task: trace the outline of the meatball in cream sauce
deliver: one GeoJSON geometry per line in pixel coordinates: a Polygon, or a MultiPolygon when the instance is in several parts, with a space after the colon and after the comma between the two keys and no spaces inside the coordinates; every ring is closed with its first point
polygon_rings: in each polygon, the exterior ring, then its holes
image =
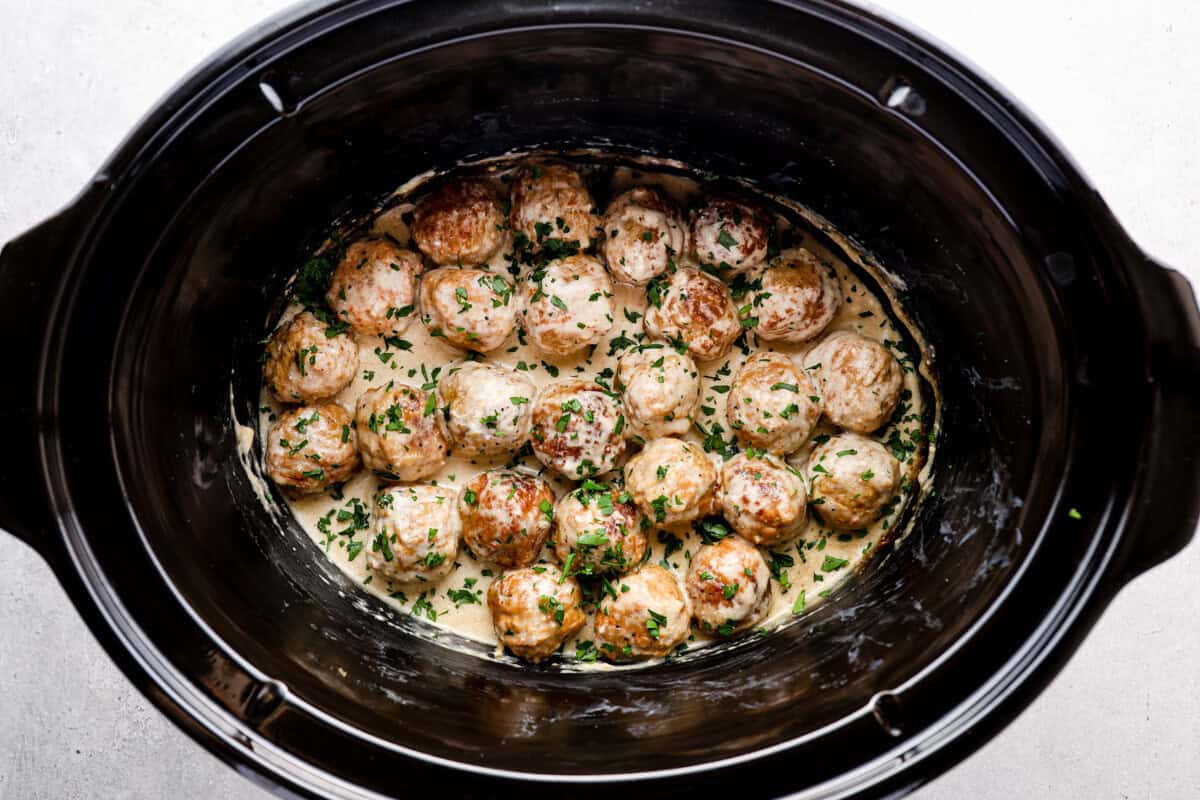
{"type": "Polygon", "coordinates": [[[534,272],[526,283],[522,296],[521,323],[528,337],[540,350],[559,356],[568,356],[584,348],[598,343],[611,329],[614,322],[613,285],[603,265],[597,260],[588,256],[577,255],[554,261],[534,272]]]}
{"type": "Polygon", "coordinates": [[[831,334],[810,351],[806,359],[806,371],[814,377],[823,400],[823,411],[833,424],[851,431],[864,434],[873,433],[887,421],[898,403],[903,386],[901,367],[896,358],[879,342],[852,332],[841,331],[831,334]]]}
{"type": "Polygon", "coordinates": [[[687,234],[681,215],[675,203],[662,192],[652,187],[637,186],[622,193],[611,201],[606,211],[602,225],[604,236],[603,254],[610,273],[617,282],[639,286],[666,272],[684,252],[687,234]]]}
{"type": "Polygon", "coordinates": [[[543,464],[569,480],[578,480],[606,473],[613,469],[625,449],[625,440],[622,434],[626,423],[620,405],[614,396],[598,384],[576,379],[566,379],[544,386],[533,409],[531,438],[533,453],[543,464]]]}
{"type": "Polygon", "coordinates": [[[878,520],[884,509],[895,497],[900,481],[900,463],[880,442],[855,434],[846,433],[833,437],[813,450],[807,465],[815,511],[828,526],[842,530],[860,529],[878,520]]]}
{"type": "Polygon", "coordinates": [[[464,541],[476,558],[504,567],[519,567],[529,565],[537,559],[550,531],[554,516],[555,493],[546,482],[537,476],[504,469],[498,469],[482,473],[466,484],[459,499],[459,507],[464,541]]]}
{"type": "Polygon", "coordinates": [[[555,524],[553,539],[554,552],[559,561],[574,574],[590,575],[624,573],[640,564],[648,552],[647,525],[628,493],[618,491],[608,485],[585,479],[580,488],[566,494],[559,501],[554,511],[555,524]]]}
{"type": "Polygon", "coordinates": [[[352,416],[338,404],[326,403],[293,408],[282,414],[268,431],[265,448],[265,466],[268,477],[283,490],[292,494],[311,494],[348,479],[361,466],[352,416]]]}
{"type": "Polygon", "coordinates": [[[677,577],[664,567],[651,564],[621,579],[621,588],[615,598],[603,597],[596,612],[595,625],[596,648],[602,658],[617,662],[664,656],[683,643],[689,632],[690,609],[677,577]]]}
{"type": "Polygon", "coordinates": [[[499,366],[468,361],[449,368],[447,376],[442,378],[438,387],[439,402],[454,452],[471,456],[491,456],[514,452],[528,441],[531,421],[532,400],[535,394],[534,384],[524,373],[499,366]]]}
{"type": "Polygon", "coordinates": [[[441,418],[437,413],[435,397],[420,389],[402,383],[370,390],[361,395],[356,406],[355,425],[363,463],[367,468],[404,481],[413,481],[428,477],[437,472],[445,460],[449,446],[441,418]]]}
{"type": "Polygon", "coordinates": [[[654,339],[667,342],[679,349],[686,348],[686,353],[697,361],[709,361],[724,358],[742,331],[742,326],[728,286],[716,277],[696,269],[680,268],[666,280],[664,285],[651,284],[647,291],[651,306],[646,310],[644,320],[645,332],[654,339]]]}
{"type": "Polygon", "coordinates": [[[512,181],[510,222],[512,229],[536,250],[547,249],[549,242],[571,242],[584,249],[600,234],[600,221],[594,201],[579,171],[567,164],[546,163],[533,165],[520,169],[512,181]]]}
{"type": "Polygon", "coordinates": [[[494,188],[485,181],[474,179],[450,180],[416,206],[412,234],[413,241],[419,249],[432,263],[441,266],[475,267],[486,263],[504,241],[506,234],[506,223],[500,201],[494,188]]]}
{"type": "Polygon", "coordinates": [[[452,571],[459,549],[461,526],[455,502],[455,492],[431,485],[414,484],[390,486],[375,496],[374,511],[377,534],[371,541],[366,553],[367,564],[371,570],[399,584],[425,583],[438,581],[452,571]]]}
{"type": "Polygon", "coordinates": [[[671,436],[683,436],[691,429],[693,414],[699,401],[700,387],[699,371],[693,360],[685,354],[661,348],[639,349],[625,352],[618,362],[617,379],[622,391],[624,411],[629,432],[645,440],[671,436]]]}
{"type": "Polygon", "coordinates": [[[519,657],[535,663],[548,657],[583,626],[586,617],[580,607],[582,596],[576,579],[563,575],[554,565],[541,568],[523,568],[508,572],[491,583],[488,593],[488,605],[492,612],[495,634],[502,645],[519,657]]]}
{"type": "Polygon", "coordinates": [[[517,304],[513,296],[514,289],[510,281],[501,275],[476,269],[439,268],[428,273],[421,280],[420,301],[421,318],[430,337],[441,338],[453,347],[484,353],[497,349],[506,342],[516,323],[517,304]]]}
{"type": "Polygon", "coordinates": [[[398,336],[407,329],[414,316],[418,278],[424,269],[421,258],[411,251],[401,249],[387,239],[365,239],[351,244],[335,270],[327,295],[328,302],[336,317],[349,325],[355,333],[378,336],[398,336]]]}
{"type": "Polygon", "coordinates": [[[697,445],[674,438],[660,438],[647,443],[639,453],[630,459],[625,468],[625,477],[627,490],[639,508],[653,524],[667,528],[678,527],[712,513],[716,507],[717,472],[712,459],[697,445]]]}
{"type": "Polygon", "coordinates": [[[352,337],[321,321],[312,312],[302,311],[275,330],[268,342],[263,366],[264,384],[277,401],[284,403],[308,403],[334,397],[354,380],[358,362],[358,350],[352,337]]]}
{"type": "Polygon", "coordinates": [[[748,446],[780,454],[786,454],[796,451],[805,444],[815,428],[821,412],[820,399],[807,373],[797,367],[791,358],[780,353],[760,352],[747,359],[734,377],[727,401],[727,420],[739,439],[748,446]]]}
{"type": "Polygon", "coordinates": [[[754,333],[762,340],[800,343],[808,341],[822,333],[835,317],[842,303],[841,287],[833,267],[823,265],[807,250],[797,248],[780,255],[764,269],[758,279],[754,300],[757,304],[756,314],[759,321],[754,333]]]}
{"type": "Polygon", "coordinates": [[[712,197],[692,215],[690,236],[693,255],[701,263],[717,268],[723,273],[735,274],[752,270],[760,265],[767,256],[770,237],[770,220],[758,206],[744,201],[722,197],[712,197]]]}
{"type": "Polygon", "coordinates": [[[769,567],[760,550],[740,537],[727,537],[712,544],[701,547],[694,557],[686,577],[686,589],[694,618],[702,630],[722,636],[728,636],[758,622],[767,612],[771,589],[769,567]]]}
{"type": "Polygon", "coordinates": [[[312,542],[358,586],[420,623],[412,634],[491,658],[576,670],[642,667],[662,659],[685,659],[716,642],[796,621],[854,577],[882,544],[903,531],[929,471],[936,395],[921,334],[904,317],[887,274],[803,206],[746,190],[735,178],[708,180],[669,165],[578,159],[548,153],[487,161],[411,180],[384,201],[377,214],[340,226],[306,262],[282,301],[280,322],[265,333],[258,444],[239,427],[240,452],[257,487],[264,477],[281,491],[260,493],[267,503],[284,502],[312,542]]]}

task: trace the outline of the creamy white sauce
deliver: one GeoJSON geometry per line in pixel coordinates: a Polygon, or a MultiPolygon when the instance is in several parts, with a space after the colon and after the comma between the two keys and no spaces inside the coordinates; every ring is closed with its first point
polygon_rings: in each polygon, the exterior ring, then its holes
{"type": "MultiPolygon", "coordinates": [[[[475,560],[464,544],[450,574],[439,582],[416,586],[396,586],[368,569],[366,554],[375,531],[373,499],[381,481],[365,469],[348,481],[335,501],[329,492],[287,501],[292,514],[317,547],[351,579],[388,604],[434,626],[483,643],[496,644],[486,599],[489,582],[502,571],[475,560]],[[349,521],[339,521],[339,511],[352,517],[358,503],[371,518],[367,529],[352,530],[349,521]]],[[[899,350],[891,351],[902,359],[906,421],[897,426],[905,432],[919,430],[929,401],[937,402],[930,352],[915,326],[902,320],[892,291],[903,285],[805,208],[788,203],[794,213],[846,249],[846,254],[831,252],[808,232],[792,240],[835,268],[844,297],[837,315],[818,339],[802,345],[760,342],[747,336],[749,349],[784,352],[798,360],[830,331],[851,330],[884,343],[914,339],[921,351],[919,371],[899,350]],[[880,283],[868,287],[844,261],[847,256],[880,283]]],[[[757,627],[762,630],[799,618],[859,570],[884,538],[898,534],[890,529],[907,505],[915,501],[930,467],[932,448],[924,444],[902,466],[902,493],[892,512],[861,533],[842,533],[824,528],[813,513],[799,539],[764,551],[769,561],[776,552],[793,561],[772,579],[770,611],[757,627]]],[[[622,348],[609,353],[612,340],[640,340],[646,303],[645,289],[617,284],[613,300],[615,324],[590,356],[554,357],[520,342],[516,331],[484,360],[522,371],[539,388],[560,377],[601,378],[610,386],[622,348]]],[[[400,350],[375,337],[357,336],[360,362],[356,379],[333,400],[352,412],[360,394],[393,381],[429,386],[465,354],[428,334],[416,317],[402,337],[410,346],[400,350]]],[[[701,394],[695,421],[708,430],[718,422],[727,441],[733,437],[725,418],[726,389],[747,355],[737,344],[726,358],[700,364],[701,394]]],[[[688,177],[620,167],[611,175],[611,196],[638,184],[659,186],[683,205],[703,187],[688,177]]],[[[660,535],[651,530],[649,561],[667,566],[683,582],[691,557],[703,543],[697,534],[660,535]]],[[[410,234],[402,216],[414,207],[406,198],[416,194],[432,173],[413,178],[391,196],[393,204],[365,228],[375,235],[386,234],[406,245],[410,234]]],[[[454,493],[480,472],[509,462],[509,457],[467,459],[452,455],[441,470],[427,481],[454,493]]],[[[577,642],[593,640],[593,609],[588,606],[588,620],[579,634],[561,649],[568,668],[615,669],[604,662],[571,664],[577,642]]],[[[260,399],[259,436],[264,436],[280,407],[264,389],[260,399]]],[[[511,236],[487,265],[507,279],[511,236]]],[[[260,477],[262,470],[245,463],[256,492],[266,505],[276,506],[260,477]]],[[[682,658],[715,641],[693,627],[682,658]]],[[[559,498],[574,486],[543,471],[559,498]]],[[[245,462],[249,453],[249,433],[238,427],[239,454],[245,462]]],[[[812,442],[786,460],[801,468],[812,447],[812,442]]],[[[549,541],[540,556],[546,563],[557,563],[549,541]]],[[[839,432],[823,419],[814,435],[839,432]]],[[[543,469],[532,455],[522,461],[532,472],[543,469]]],[[[701,444],[703,437],[693,428],[685,438],[701,444]]],[[[506,171],[506,162],[488,168],[498,177],[506,171]]],[[[873,437],[886,441],[892,430],[888,425],[873,437]]],[[[781,227],[792,227],[782,215],[776,222],[781,227]]],[[[286,310],[284,318],[297,312],[294,306],[286,310]]]]}

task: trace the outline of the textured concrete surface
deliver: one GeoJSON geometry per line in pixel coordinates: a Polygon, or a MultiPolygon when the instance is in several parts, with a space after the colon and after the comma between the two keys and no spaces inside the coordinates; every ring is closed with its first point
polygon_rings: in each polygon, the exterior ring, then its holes
{"type": "MultiPolygon", "coordinates": [[[[1184,0],[1132,3],[1119,0],[1055,2],[960,3],[943,0],[892,0],[882,5],[947,42],[1005,85],[1056,132],[1135,236],[1152,254],[1200,279],[1200,237],[1197,233],[1200,124],[1200,7],[1184,0]]],[[[1040,798],[1200,798],[1200,591],[1200,544],[1123,590],[1069,666],[1023,716],[978,753],[916,795],[921,800],[1040,798]]],[[[53,212],[74,194],[144,111],[178,79],[219,45],[286,4],[280,0],[109,0],[101,4],[82,0],[0,1],[0,241],[9,238],[53,212]]],[[[75,614],[45,566],[23,545],[0,535],[0,760],[0,799],[262,797],[268,795],[207,754],[157,714],[113,667],[75,614]]]]}

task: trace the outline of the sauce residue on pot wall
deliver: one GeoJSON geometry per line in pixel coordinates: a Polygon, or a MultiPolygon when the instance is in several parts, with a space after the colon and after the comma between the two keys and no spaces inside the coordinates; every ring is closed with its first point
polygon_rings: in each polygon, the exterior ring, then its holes
{"type": "MultiPolygon", "coordinates": [[[[852,245],[803,207],[775,199],[776,225],[789,247],[804,247],[836,271],[845,300],[824,334],[847,329],[885,344],[904,368],[902,400],[891,422],[874,435],[900,457],[903,476],[899,498],[881,520],[855,533],[829,530],[811,512],[803,533],[793,541],[763,550],[773,574],[770,612],[757,628],[762,631],[802,616],[860,568],[883,541],[898,534],[897,526],[918,498],[930,466],[937,405],[936,385],[930,372],[930,353],[915,326],[900,314],[892,292],[899,283],[867,258],[852,254],[857,271],[846,262],[852,245]],[[875,277],[869,286],[862,273],[875,277]],[[827,242],[847,250],[836,252],[827,242]]],[[[374,534],[371,513],[380,478],[363,469],[339,490],[283,501],[317,548],[352,580],[385,603],[430,625],[493,646],[496,642],[486,598],[490,580],[501,571],[480,562],[463,546],[450,574],[441,581],[416,587],[394,586],[369,570],[362,551],[374,534]]],[[[623,342],[638,338],[647,302],[645,289],[616,284],[614,328],[590,355],[554,358],[519,340],[517,334],[484,360],[522,371],[540,388],[556,378],[579,377],[611,384],[623,342]]],[[[365,391],[395,380],[432,388],[448,366],[463,361],[465,355],[415,322],[404,332],[404,347],[389,346],[382,338],[356,335],[360,361],[357,377],[333,400],[352,412],[358,397],[365,391]]],[[[821,338],[801,345],[756,341],[751,333],[741,339],[726,358],[700,364],[701,384],[700,407],[687,440],[703,445],[719,423],[725,443],[734,442],[724,420],[729,382],[749,353],[766,349],[801,358],[821,338]]],[[[658,185],[684,207],[703,190],[703,181],[661,170],[648,163],[613,167],[584,161],[578,165],[610,196],[634,185],[658,185]]],[[[407,219],[431,173],[407,181],[356,233],[386,235],[405,245],[409,242],[407,219]]],[[[651,561],[670,569],[681,581],[692,555],[702,543],[701,535],[650,531],[651,561]]],[[[480,471],[510,463],[509,457],[467,459],[451,455],[441,470],[427,480],[453,496],[480,471]]],[[[592,614],[582,630],[561,649],[569,668],[612,668],[594,662],[592,614]]],[[[239,433],[239,449],[263,503],[276,506],[282,495],[263,486],[258,465],[250,464],[250,443],[239,433]]],[[[264,388],[260,400],[259,437],[263,437],[281,407],[264,388]]],[[[674,657],[688,655],[716,641],[693,626],[692,635],[674,657]]],[[[498,185],[512,169],[513,159],[501,159],[481,167],[498,185]]],[[[512,237],[489,262],[489,268],[506,276],[512,237]]],[[[559,497],[574,486],[543,471],[559,497]]],[[[814,443],[810,442],[786,461],[802,467],[814,443]]],[[[535,473],[544,468],[530,455],[520,463],[535,473]]],[[[815,436],[839,432],[823,419],[815,436]]],[[[551,564],[556,560],[548,542],[541,557],[551,564]]],[[[283,320],[300,310],[294,303],[284,311],[283,320]]]]}

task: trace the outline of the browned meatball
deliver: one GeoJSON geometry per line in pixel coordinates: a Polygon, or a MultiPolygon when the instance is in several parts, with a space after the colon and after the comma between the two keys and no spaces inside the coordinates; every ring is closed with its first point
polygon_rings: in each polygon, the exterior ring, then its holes
{"type": "Polygon", "coordinates": [[[800,247],[785,252],[771,262],[760,277],[761,285],[755,293],[757,304],[755,313],[759,321],[754,333],[763,340],[797,343],[807,341],[819,335],[834,318],[842,302],[841,285],[832,267],[823,265],[808,251],[800,247]]]}
{"type": "Polygon", "coordinates": [[[544,242],[554,240],[578,242],[580,249],[588,248],[591,239],[598,236],[600,221],[590,194],[577,170],[564,164],[541,164],[521,168],[512,183],[510,223],[513,230],[527,238],[534,250],[542,249],[544,242]]]}
{"type": "Polygon", "coordinates": [[[726,416],[730,426],[744,444],[779,454],[793,453],[807,442],[819,419],[821,410],[820,399],[810,378],[785,354],[770,352],[757,352],[745,361],[734,377],[726,401],[726,416]]]}
{"type": "Polygon", "coordinates": [[[699,401],[700,391],[699,373],[693,360],[672,350],[660,347],[656,349],[635,349],[627,351],[619,360],[616,378],[622,390],[623,406],[630,432],[646,440],[669,436],[684,436],[691,427],[691,417],[699,401]]]}
{"type": "Polygon", "coordinates": [[[461,528],[455,500],[458,491],[428,485],[390,486],[376,494],[374,513],[376,533],[366,551],[367,564],[371,570],[398,584],[420,583],[441,580],[453,570],[459,547],[461,528]]]}
{"type": "Polygon", "coordinates": [[[318,492],[333,484],[347,480],[361,465],[351,415],[338,404],[327,403],[295,408],[282,413],[268,431],[265,452],[265,464],[268,477],[290,494],[298,495],[318,492]]]}
{"type": "Polygon", "coordinates": [[[481,352],[489,352],[503,345],[516,324],[518,304],[513,296],[513,287],[507,279],[497,274],[477,269],[440,268],[430,271],[422,280],[419,295],[422,321],[432,337],[440,337],[454,347],[481,352]]]}
{"type": "Polygon", "coordinates": [[[713,360],[724,356],[742,330],[739,316],[728,287],[719,279],[694,269],[681,268],[671,275],[664,288],[657,280],[648,286],[648,305],[644,318],[645,332],[655,338],[686,346],[688,355],[697,361],[713,360]]]}
{"type": "Polygon", "coordinates": [[[683,527],[695,520],[713,513],[717,506],[717,472],[711,459],[694,444],[674,438],[663,438],[648,442],[642,451],[629,460],[625,467],[626,486],[629,493],[642,512],[656,525],[671,528],[683,527]]]}
{"type": "Polygon", "coordinates": [[[495,365],[468,361],[452,367],[440,381],[438,388],[447,421],[447,426],[457,454],[472,456],[492,456],[516,451],[528,440],[531,418],[532,399],[535,393],[533,382],[522,372],[495,365]]]}
{"type": "Polygon", "coordinates": [[[437,265],[444,266],[456,265],[470,267],[482,265],[495,253],[504,239],[506,223],[499,200],[491,185],[481,179],[452,179],[422,200],[415,208],[412,237],[418,248],[437,265]]]}
{"type": "Polygon", "coordinates": [[[902,370],[894,356],[878,342],[850,331],[836,331],[828,336],[809,352],[805,359],[806,368],[816,382],[823,400],[825,416],[834,424],[854,432],[866,434],[876,431],[887,422],[896,406],[902,390],[902,370]]]}
{"type": "Polygon", "coordinates": [[[833,529],[851,530],[863,528],[879,519],[884,509],[894,498],[899,487],[901,472],[899,463],[885,447],[877,441],[852,433],[845,433],[833,437],[813,450],[807,463],[807,471],[811,484],[811,500],[813,507],[822,520],[833,529]]]}
{"type": "Polygon", "coordinates": [[[418,276],[423,272],[423,263],[417,254],[400,248],[387,239],[366,239],[350,244],[335,271],[327,294],[327,300],[338,319],[347,323],[358,334],[379,336],[397,336],[405,331],[414,317],[418,276]]]}
{"type": "Polygon", "coordinates": [[[543,388],[533,409],[531,440],[534,453],[541,462],[567,478],[576,480],[605,473],[614,468],[625,447],[625,441],[622,435],[625,422],[618,401],[596,384],[581,379],[565,379],[550,384],[543,388]]]}
{"type": "Polygon", "coordinates": [[[739,537],[731,536],[710,545],[702,546],[692,559],[686,579],[686,587],[693,615],[701,629],[709,633],[726,636],[753,625],[764,616],[770,605],[770,570],[760,550],[739,537]]]}
{"type": "Polygon", "coordinates": [[[329,398],[337,394],[352,382],[357,372],[358,350],[353,338],[344,332],[331,336],[326,334],[330,327],[305,310],[274,331],[267,346],[267,357],[263,367],[264,380],[273,395],[280,401],[286,403],[308,403],[329,398]]]}
{"type": "Polygon", "coordinates": [[[577,255],[554,261],[532,273],[522,293],[521,323],[530,340],[541,350],[561,356],[569,355],[598,342],[612,329],[614,318],[613,285],[602,264],[591,256],[577,255]]]}
{"type": "Polygon", "coordinates": [[[500,643],[518,657],[533,662],[538,662],[554,654],[566,639],[574,635],[584,624],[586,617],[580,607],[582,597],[579,585],[573,577],[564,577],[552,564],[513,570],[491,583],[488,593],[488,604],[492,614],[494,630],[500,643]]]}
{"type": "Polygon", "coordinates": [[[648,550],[648,540],[641,524],[641,516],[627,494],[588,479],[581,487],[561,498],[556,507],[553,540],[556,555],[570,574],[601,574],[624,573],[641,563],[648,550]]]}
{"type": "Polygon", "coordinates": [[[435,474],[444,465],[448,448],[448,442],[434,396],[414,387],[399,383],[394,383],[369,390],[359,397],[356,409],[355,422],[363,463],[370,469],[393,476],[398,480],[413,481],[435,474]]]}
{"type": "Polygon", "coordinates": [[[767,255],[771,226],[768,216],[755,205],[742,201],[725,198],[711,198],[692,215],[690,240],[694,257],[701,262],[731,273],[747,272],[762,263],[767,255]]]}
{"type": "Polygon", "coordinates": [[[462,522],[462,533],[465,543],[477,558],[505,567],[527,566],[536,560],[551,528],[555,496],[548,484],[539,477],[503,469],[496,469],[479,474],[465,486],[459,498],[459,512],[462,522]]]}
{"type": "Polygon", "coordinates": [[[723,464],[721,475],[721,503],[724,516],[734,531],[755,545],[772,546],[792,539],[802,531],[807,521],[807,493],[804,480],[790,467],[776,457],[764,454],[751,456],[743,452],[723,464]]]}
{"type": "Polygon", "coordinates": [[[609,269],[615,280],[625,284],[642,285],[667,271],[668,267],[684,252],[686,233],[679,210],[673,201],[657,188],[639,185],[624,192],[610,202],[603,223],[605,241],[602,252],[609,269]]]}
{"type": "Polygon", "coordinates": [[[604,597],[595,618],[595,632],[597,651],[604,658],[614,662],[667,655],[687,637],[691,615],[687,601],[674,575],[658,565],[647,565],[619,580],[615,598],[604,597]]]}

